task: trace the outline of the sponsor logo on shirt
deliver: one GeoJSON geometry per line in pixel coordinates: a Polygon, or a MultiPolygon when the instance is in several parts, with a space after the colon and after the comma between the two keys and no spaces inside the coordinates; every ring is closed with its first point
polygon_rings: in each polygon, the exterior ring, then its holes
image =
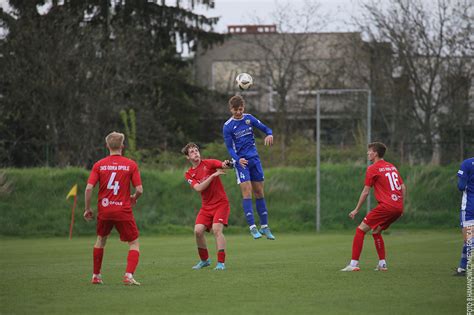
{"type": "Polygon", "coordinates": [[[248,129],[241,130],[234,133],[235,137],[238,138],[248,135],[252,134],[252,130],[250,126],[248,129]]]}
{"type": "Polygon", "coordinates": [[[392,194],[391,197],[392,200],[397,201],[398,201],[399,197],[398,195],[394,194],[392,194]]]}
{"type": "Polygon", "coordinates": [[[190,184],[192,184],[192,181],[193,180],[189,179],[186,181],[190,184]]]}
{"type": "Polygon", "coordinates": [[[109,201],[109,199],[107,198],[103,198],[101,202],[101,205],[104,207],[108,207],[110,205],[122,206],[123,204],[123,202],[121,201],[109,201]]]}
{"type": "Polygon", "coordinates": [[[103,207],[107,207],[109,205],[109,201],[108,198],[103,198],[101,202],[101,203],[103,207]]]}

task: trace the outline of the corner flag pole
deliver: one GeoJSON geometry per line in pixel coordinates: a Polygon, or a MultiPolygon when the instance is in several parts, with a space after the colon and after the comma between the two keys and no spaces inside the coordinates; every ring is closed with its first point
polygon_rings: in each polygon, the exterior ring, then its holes
{"type": "Polygon", "coordinates": [[[71,189],[68,194],[66,198],[66,201],[69,197],[73,196],[74,197],[74,201],[72,209],[71,220],[69,232],[69,239],[72,239],[72,231],[74,223],[74,214],[77,201],[77,184],[75,184],[71,189]]]}

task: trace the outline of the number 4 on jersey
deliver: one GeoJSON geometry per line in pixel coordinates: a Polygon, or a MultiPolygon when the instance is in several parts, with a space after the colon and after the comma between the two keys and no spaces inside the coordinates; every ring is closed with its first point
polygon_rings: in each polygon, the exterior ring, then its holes
{"type": "Polygon", "coordinates": [[[118,191],[120,187],[119,185],[119,181],[114,181],[115,178],[117,173],[116,172],[112,172],[109,180],[107,185],[107,189],[113,189],[113,194],[116,195],[118,194],[118,191]]]}

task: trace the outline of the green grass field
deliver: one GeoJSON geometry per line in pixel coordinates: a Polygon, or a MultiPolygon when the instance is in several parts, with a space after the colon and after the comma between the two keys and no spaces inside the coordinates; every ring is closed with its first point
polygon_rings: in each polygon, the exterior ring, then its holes
{"type": "MultiPolygon", "coordinates": [[[[190,267],[198,261],[193,236],[171,236],[145,237],[141,239],[141,258],[135,278],[142,283],[142,287],[125,287],[120,282],[125,267],[127,246],[119,241],[116,234],[112,235],[106,247],[102,272],[105,285],[96,287],[90,284],[93,237],[76,238],[70,241],[66,238],[0,239],[3,283],[0,296],[1,314],[458,314],[465,313],[466,279],[452,276],[452,270],[458,262],[461,246],[461,237],[458,230],[425,231],[393,230],[385,239],[389,272],[373,272],[377,260],[372,237],[367,235],[361,259],[361,273],[344,273],[339,271],[350,259],[352,232],[313,234],[277,234],[277,241],[260,240],[254,241],[247,235],[228,235],[227,271],[219,272],[209,269],[194,271],[190,267]]],[[[214,239],[209,234],[208,241],[211,257],[215,265],[214,239]]]]}

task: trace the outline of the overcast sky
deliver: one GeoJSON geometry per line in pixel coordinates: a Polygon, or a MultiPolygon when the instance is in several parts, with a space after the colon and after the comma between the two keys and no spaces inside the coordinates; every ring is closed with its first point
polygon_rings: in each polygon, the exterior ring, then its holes
{"type": "MultiPolygon", "coordinates": [[[[220,17],[219,23],[216,27],[216,31],[221,32],[227,32],[227,25],[244,24],[253,24],[256,17],[266,23],[272,23],[271,13],[274,9],[277,0],[215,0],[215,8],[207,10],[198,7],[195,11],[210,17],[220,17]]],[[[330,13],[331,19],[331,23],[327,25],[323,31],[347,31],[348,29],[344,22],[349,21],[352,13],[357,11],[357,3],[361,0],[305,0],[318,2],[321,6],[322,13],[330,13]]],[[[302,7],[306,1],[303,0],[278,0],[279,3],[290,3],[296,7],[302,7]]],[[[0,0],[0,7],[7,11],[10,9],[7,4],[8,0],[0,0]]],[[[167,5],[172,5],[176,0],[167,0],[167,5]]]]}
{"type": "MultiPolygon", "coordinates": [[[[216,31],[221,32],[227,32],[227,25],[250,24],[254,23],[254,16],[269,24],[272,23],[271,12],[275,9],[276,0],[215,0],[215,8],[207,10],[198,10],[199,13],[203,13],[207,16],[216,16],[220,17],[219,23],[216,27],[216,31]]],[[[352,29],[344,22],[349,22],[352,14],[357,12],[359,0],[320,0],[314,1],[320,4],[321,13],[330,13],[331,21],[322,31],[332,32],[335,31],[347,31],[352,29]]],[[[279,0],[280,3],[290,3],[296,7],[304,7],[305,0],[279,0]]]]}

